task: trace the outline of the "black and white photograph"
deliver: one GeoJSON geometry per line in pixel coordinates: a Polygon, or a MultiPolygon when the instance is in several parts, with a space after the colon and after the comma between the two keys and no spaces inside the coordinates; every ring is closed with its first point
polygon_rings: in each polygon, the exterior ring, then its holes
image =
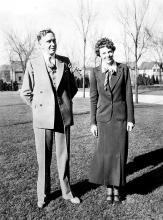
{"type": "Polygon", "coordinates": [[[0,0],[1,5],[0,10],[0,220],[122,220],[163,220],[163,0],[27,0],[0,0]]]}

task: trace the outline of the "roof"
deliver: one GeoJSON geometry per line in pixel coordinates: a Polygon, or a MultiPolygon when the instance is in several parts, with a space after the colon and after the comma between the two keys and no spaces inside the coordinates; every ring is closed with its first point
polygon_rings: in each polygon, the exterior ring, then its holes
{"type": "Polygon", "coordinates": [[[152,69],[155,64],[159,64],[157,63],[159,62],[153,61],[149,62],[142,62],[142,63],[139,68],[141,70],[143,70],[152,69]]]}
{"type": "Polygon", "coordinates": [[[11,70],[11,66],[12,67],[14,71],[22,71],[22,69],[21,62],[19,61],[12,61],[12,65],[5,64],[0,66],[0,70],[1,72],[4,71],[10,71],[11,70]]]}
{"type": "Polygon", "coordinates": [[[0,66],[0,71],[7,71],[8,70],[9,72],[11,68],[10,65],[5,64],[0,66]]]}
{"type": "Polygon", "coordinates": [[[15,71],[22,71],[22,69],[21,62],[19,61],[12,61],[12,67],[14,70],[15,71]]]}
{"type": "MultiPolygon", "coordinates": [[[[128,62],[127,65],[129,68],[134,69],[135,69],[135,62],[128,62]]],[[[126,64],[125,62],[124,64],[126,64]]]]}

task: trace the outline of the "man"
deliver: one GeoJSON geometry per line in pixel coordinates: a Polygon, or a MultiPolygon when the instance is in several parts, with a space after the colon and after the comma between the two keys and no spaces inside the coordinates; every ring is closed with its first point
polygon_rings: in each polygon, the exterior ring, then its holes
{"type": "Polygon", "coordinates": [[[70,126],[73,125],[72,103],[72,99],[77,92],[77,89],[74,77],[70,70],[70,62],[68,58],[56,54],[56,48],[57,48],[55,35],[52,30],[48,29],[46,30],[40,31],[37,37],[39,45],[41,50],[41,54],[35,58],[32,59],[28,62],[21,91],[21,96],[26,102],[26,103],[32,107],[33,117],[33,124],[38,164],[38,178],[37,185],[38,205],[39,209],[45,206],[48,196],[50,193],[50,169],[52,153],[53,137],[55,137],[56,149],[56,154],[57,164],[61,188],[63,198],[76,204],[80,203],[79,198],[73,196],[70,186],[69,177],[70,130],[70,126]]]}

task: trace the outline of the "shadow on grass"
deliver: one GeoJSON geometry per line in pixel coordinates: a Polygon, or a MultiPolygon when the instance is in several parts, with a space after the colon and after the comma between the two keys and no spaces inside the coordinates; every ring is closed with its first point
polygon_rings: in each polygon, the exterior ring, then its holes
{"type": "MultiPolygon", "coordinates": [[[[76,196],[80,198],[82,196],[93,189],[95,189],[100,185],[98,185],[91,183],[86,179],[73,185],[71,185],[71,188],[73,192],[74,196],[76,196]]],[[[48,197],[47,202],[46,200],[46,205],[47,205],[53,200],[57,199],[57,198],[62,196],[62,194],[61,190],[56,190],[55,192],[51,193],[48,197]]]]}
{"type": "Polygon", "coordinates": [[[149,166],[152,166],[152,170],[150,172],[146,173],[141,176],[134,179],[128,183],[126,185],[126,190],[127,194],[132,194],[136,193],[141,194],[147,194],[151,192],[158,187],[163,185],[163,165],[161,164],[163,161],[163,156],[162,158],[163,152],[163,148],[155,151],[150,152],[143,155],[141,155],[135,158],[133,162],[129,163],[127,167],[127,173],[128,175],[138,171],[149,166]],[[157,166],[159,166],[160,167],[154,168],[157,166]]]}
{"type": "Polygon", "coordinates": [[[137,108],[151,108],[149,107],[154,108],[158,108],[163,107],[163,104],[158,104],[154,103],[156,104],[146,103],[140,103],[136,104],[135,102],[134,107],[137,108]]]}
{"type": "Polygon", "coordinates": [[[32,120],[28,120],[30,121],[21,122],[17,122],[9,124],[1,124],[0,127],[5,127],[14,126],[21,125],[28,124],[32,123],[32,120]]]}
{"type": "MultiPolygon", "coordinates": [[[[136,157],[133,161],[128,164],[127,165],[127,175],[133,174],[133,173],[150,166],[152,166],[152,171],[146,173],[141,176],[134,179],[128,183],[126,185],[126,190],[127,194],[139,193],[140,194],[146,194],[150,192],[160,186],[163,185],[163,164],[159,167],[154,169],[154,167],[158,166],[159,164],[163,162],[163,148],[160,148],[156,150],[136,157]]],[[[99,185],[95,184],[89,182],[87,178],[71,186],[73,193],[80,198],[80,197],[84,195],[88,192],[99,187],[99,185]]],[[[50,200],[55,200],[56,198],[61,196],[61,192],[59,189],[50,195],[50,200]]]]}
{"type": "Polygon", "coordinates": [[[152,171],[145,174],[129,182],[126,186],[127,195],[128,194],[133,194],[135,193],[144,195],[149,193],[151,192],[158,187],[162,186],[163,184],[163,165],[153,170],[152,171]]]}
{"type": "Polygon", "coordinates": [[[47,206],[50,202],[51,201],[57,199],[57,198],[62,196],[61,190],[57,190],[52,193],[50,193],[50,195],[48,197],[47,202],[46,200],[47,206]]]}
{"type": "Polygon", "coordinates": [[[5,107],[10,107],[13,106],[11,107],[16,106],[23,106],[21,105],[26,106],[28,105],[24,103],[13,103],[11,104],[0,104],[0,108],[5,107]]]}
{"type": "Polygon", "coordinates": [[[73,193],[74,191],[75,196],[78,196],[79,198],[88,192],[92,190],[97,188],[98,187],[100,186],[96,184],[94,184],[89,182],[88,179],[86,179],[82,181],[75,184],[71,186],[73,193]]]}
{"type": "Polygon", "coordinates": [[[128,163],[127,166],[127,175],[133,174],[133,173],[145,168],[149,166],[156,166],[162,162],[163,162],[163,148],[160,148],[154,151],[149,152],[145,154],[137,156],[138,157],[135,157],[133,161],[128,163]]]}

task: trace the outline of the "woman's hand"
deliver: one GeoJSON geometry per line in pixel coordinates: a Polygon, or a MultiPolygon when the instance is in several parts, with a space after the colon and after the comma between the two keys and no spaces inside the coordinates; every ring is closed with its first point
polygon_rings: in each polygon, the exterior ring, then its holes
{"type": "Polygon", "coordinates": [[[91,125],[91,133],[92,133],[94,137],[98,137],[98,130],[96,125],[91,125]]]}
{"type": "Polygon", "coordinates": [[[127,122],[127,131],[132,131],[133,127],[134,129],[134,124],[131,122],[127,122]]]}

